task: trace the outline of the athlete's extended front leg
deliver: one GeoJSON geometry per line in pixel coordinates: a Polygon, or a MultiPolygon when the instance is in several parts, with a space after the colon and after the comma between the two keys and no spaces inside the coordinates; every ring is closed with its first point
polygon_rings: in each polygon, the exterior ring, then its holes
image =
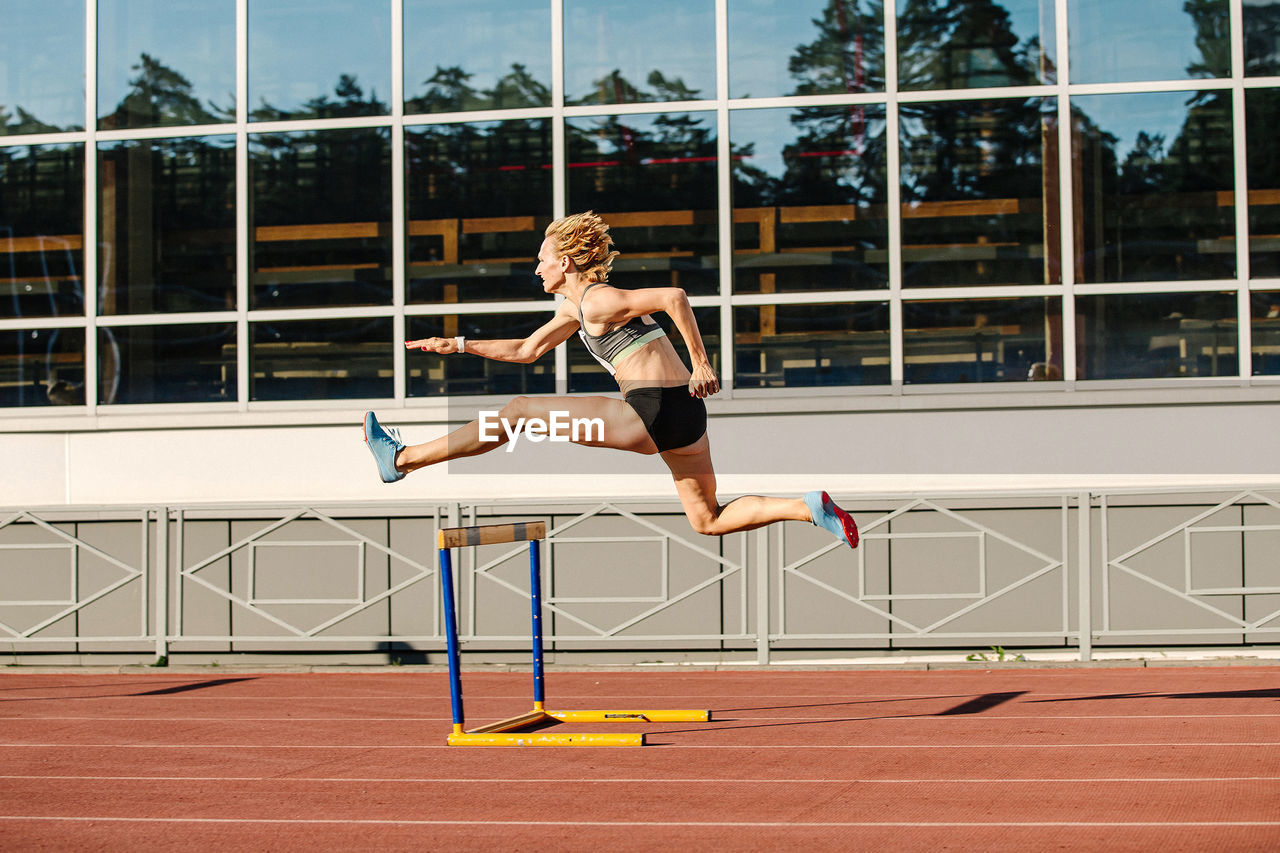
{"type": "MultiPolygon", "coordinates": [[[[581,421],[598,422],[599,428],[570,433],[573,443],[651,454],[657,451],[642,422],[631,407],[621,400],[600,396],[590,397],[516,397],[498,412],[498,422],[513,428],[536,418],[550,424],[553,413],[567,422],[581,421]]],[[[395,482],[411,471],[450,460],[483,454],[507,444],[509,431],[501,425],[482,436],[480,421],[475,420],[442,437],[418,445],[404,445],[397,433],[383,429],[370,411],[365,418],[365,437],[384,482],[395,482]]]]}

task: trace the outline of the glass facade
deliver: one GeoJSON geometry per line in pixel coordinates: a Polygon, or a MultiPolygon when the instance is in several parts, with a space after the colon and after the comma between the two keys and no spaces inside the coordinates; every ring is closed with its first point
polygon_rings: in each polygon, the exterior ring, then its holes
{"type": "Polygon", "coordinates": [[[881,0],[473,0],[310,0],[35,0],[9,3],[0,48],[0,408],[86,410],[137,403],[230,407],[352,399],[422,401],[452,396],[608,390],[610,382],[575,341],[527,366],[397,351],[402,339],[434,335],[523,337],[548,319],[551,305],[532,272],[543,229],[555,217],[591,208],[605,216],[620,252],[613,281],[621,287],[680,286],[691,296],[708,351],[730,394],[827,387],[869,393],[1032,382],[1067,396],[1081,383],[1221,377],[1266,383],[1280,376],[1280,155],[1271,135],[1280,119],[1280,3],[1275,0],[900,0],[887,11],[881,0]]]}

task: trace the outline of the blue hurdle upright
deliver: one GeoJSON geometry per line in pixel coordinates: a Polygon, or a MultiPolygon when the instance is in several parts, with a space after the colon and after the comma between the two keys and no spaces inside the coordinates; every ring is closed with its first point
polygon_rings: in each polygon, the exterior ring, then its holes
{"type": "Polygon", "coordinates": [[[644,733],[568,733],[549,731],[521,731],[549,721],[592,722],[704,722],[711,718],[708,710],[620,710],[550,711],[546,710],[541,621],[541,542],[547,534],[544,521],[440,529],[439,533],[440,571],[449,671],[453,729],[447,740],[448,745],[475,746],[643,746],[645,741],[644,733]],[[530,712],[466,731],[462,692],[451,552],[452,548],[514,542],[529,541],[533,684],[533,708],[530,712]]]}

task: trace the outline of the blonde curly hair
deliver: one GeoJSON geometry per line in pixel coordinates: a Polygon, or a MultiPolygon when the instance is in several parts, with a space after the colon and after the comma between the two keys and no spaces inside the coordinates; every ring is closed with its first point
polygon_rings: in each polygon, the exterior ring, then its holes
{"type": "Polygon", "coordinates": [[[611,249],[613,242],[608,233],[609,227],[604,220],[592,211],[568,216],[551,223],[545,230],[545,236],[552,239],[558,256],[568,256],[580,273],[589,282],[607,282],[613,261],[620,253],[611,249]]]}

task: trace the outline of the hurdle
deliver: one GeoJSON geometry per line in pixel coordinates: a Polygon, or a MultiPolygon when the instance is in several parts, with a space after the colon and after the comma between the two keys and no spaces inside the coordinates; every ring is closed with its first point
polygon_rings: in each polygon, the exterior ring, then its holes
{"type": "Polygon", "coordinates": [[[441,588],[444,609],[453,729],[446,742],[452,746],[644,746],[644,733],[573,733],[521,731],[548,721],[603,723],[634,722],[705,722],[710,720],[709,710],[599,710],[551,711],[546,709],[543,663],[540,542],[546,537],[546,522],[530,522],[440,529],[438,536],[441,588]],[[452,548],[512,542],[529,541],[533,687],[533,707],[531,711],[470,730],[465,728],[451,554],[452,548]]]}

